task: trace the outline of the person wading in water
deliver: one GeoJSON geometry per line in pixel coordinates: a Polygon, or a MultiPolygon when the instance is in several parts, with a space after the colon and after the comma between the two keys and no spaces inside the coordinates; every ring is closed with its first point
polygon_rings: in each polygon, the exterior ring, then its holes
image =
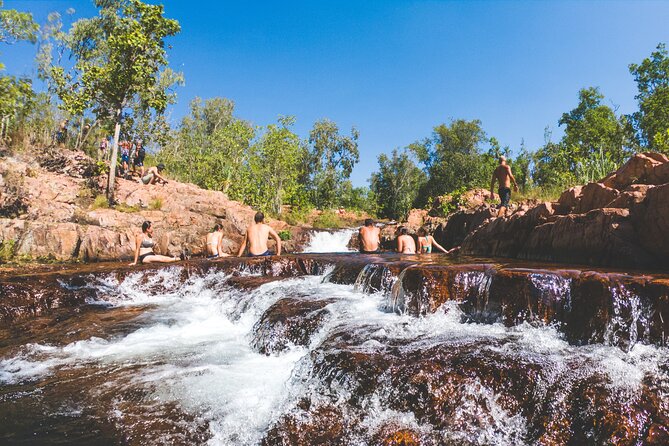
{"type": "Polygon", "coordinates": [[[404,254],[416,254],[416,244],[412,236],[408,235],[408,231],[406,227],[402,227],[399,231],[400,231],[400,235],[397,239],[397,252],[404,254]]]}
{"type": "Polygon", "coordinates": [[[254,223],[248,226],[243,240],[238,253],[238,257],[242,256],[248,244],[248,257],[275,255],[268,248],[267,241],[270,236],[276,241],[277,256],[281,254],[281,240],[277,233],[268,225],[264,223],[264,214],[261,212],[256,212],[254,219],[254,223]]]}
{"type": "Polygon", "coordinates": [[[510,203],[511,195],[511,191],[510,187],[513,183],[514,191],[518,192],[518,186],[509,166],[506,162],[506,157],[500,155],[499,160],[499,165],[494,171],[492,176],[490,192],[490,199],[494,200],[494,186],[497,181],[499,185],[498,191],[500,199],[500,203],[497,217],[505,215],[510,203]]]}

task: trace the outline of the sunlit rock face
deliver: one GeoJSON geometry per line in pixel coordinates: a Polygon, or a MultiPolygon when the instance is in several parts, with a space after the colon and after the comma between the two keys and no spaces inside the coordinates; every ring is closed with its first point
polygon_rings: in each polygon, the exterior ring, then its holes
{"type": "Polygon", "coordinates": [[[0,326],[0,413],[7,422],[0,425],[0,437],[58,445],[65,430],[74,443],[89,444],[94,437],[107,444],[376,445],[661,445],[669,443],[669,354],[666,347],[669,277],[663,274],[606,271],[584,267],[432,256],[303,254],[251,259],[196,260],[161,266],[84,265],[25,275],[5,275],[0,280],[2,319],[0,326]]]}

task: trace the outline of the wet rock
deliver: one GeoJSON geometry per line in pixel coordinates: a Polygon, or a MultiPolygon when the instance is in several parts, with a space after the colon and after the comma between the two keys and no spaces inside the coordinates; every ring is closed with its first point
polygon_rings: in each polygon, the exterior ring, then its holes
{"type": "Polygon", "coordinates": [[[291,414],[283,416],[266,434],[261,443],[264,446],[324,445],[345,445],[349,444],[347,436],[349,428],[339,408],[334,405],[323,405],[310,408],[307,413],[291,414]]]}
{"type": "Polygon", "coordinates": [[[281,299],[268,308],[255,325],[253,330],[254,334],[252,342],[253,347],[259,352],[267,355],[280,353],[286,349],[290,344],[306,346],[310,343],[312,335],[320,329],[329,313],[326,307],[337,299],[312,299],[306,298],[285,298],[281,299]]]}

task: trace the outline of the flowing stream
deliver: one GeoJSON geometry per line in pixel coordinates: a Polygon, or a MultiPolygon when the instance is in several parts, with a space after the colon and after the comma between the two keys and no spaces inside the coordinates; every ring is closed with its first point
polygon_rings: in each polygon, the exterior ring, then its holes
{"type": "MultiPolygon", "coordinates": [[[[578,345],[567,341],[558,326],[525,322],[514,325],[471,322],[457,301],[445,302],[437,311],[418,318],[392,310],[404,278],[382,268],[364,267],[354,284],[333,284],[331,274],[265,278],[248,272],[216,270],[184,277],[182,267],[170,266],[149,275],[136,271],[119,280],[113,274],[92,276],[83,287],[94,291],[86,306],[64,318],[51,320],[40,330],[24,329],[0,343],[0,443],[5,444],[182,444],[238,445],[277,444],[422,444],[427,445],[650,444],[653,426],[662,426],[669,409],[669,358],[666,347],[637,341],[643,333],[633,332],[634,342],[626,349],[607,341],[578,345]],[[376,276],[381,286],[370,286],[376,276]]],[[[613,317],[606,339],[615,339],[624,323],[622,299],[638,313],[643,310],[638,298],[618,286],[613,317]]],[[[530,278],[537,290],[569,300],[568,281],[560,276],[534,274],[530,278]]],[[[460,273],[455,283],[467,292],[488,294],[491,281],[482,273],[460,273]]]]}
{"type": "Polygon", "coordinates": [[[352,250],[348,246],[352,236],[358,230],[350,228],[334,231],[317,231],[313,232],[309,243],[303,250],[304,253],[336,253],[351,252],[352,250]]]}

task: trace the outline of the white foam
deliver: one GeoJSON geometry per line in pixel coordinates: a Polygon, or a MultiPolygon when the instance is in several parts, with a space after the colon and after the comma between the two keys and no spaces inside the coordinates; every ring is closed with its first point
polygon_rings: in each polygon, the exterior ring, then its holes
{"type": "Polygon", "coordinates": [[[336,253],[349,252],[354,251],[348,247],[351,238],[356,231],[356,229],[345,229],[331,232],[329,231],[314,231],[311,236],[310,242],[303,250],[304,253],[336,253]]]}

